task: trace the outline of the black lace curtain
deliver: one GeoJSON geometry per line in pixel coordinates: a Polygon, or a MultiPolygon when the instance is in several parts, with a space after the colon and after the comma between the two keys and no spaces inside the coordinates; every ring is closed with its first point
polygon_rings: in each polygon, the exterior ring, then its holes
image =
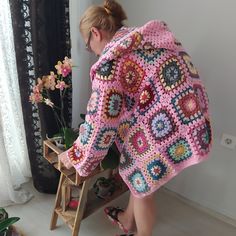
{"type": "MultiPolygon", "coordinates": [[[[50,136],[55,134],[58,130],[51,108],[43,105],[38,106],[30,104],[29,99],[33,87],[37,78],[48,74],[54,67],[58,60],[63,60],[65,56],[70,57],[70,40],[69,17],[69,0],[10,0],[14,38],[16,52],[17,66],[24,120],[25,127],[34,186],[39,192],[55,193],[57,188],[59,177],[59,173],[43,159],[43,151],[42,142],[47,133],[50,136]]],[[[65,112],[68,125],[70,125],[71,119],[71,90],[68,95],[65,102],[66,111],[65,112]]],[[[55,92],[52,96],[59,100],[59,95],[55,92]]]]}

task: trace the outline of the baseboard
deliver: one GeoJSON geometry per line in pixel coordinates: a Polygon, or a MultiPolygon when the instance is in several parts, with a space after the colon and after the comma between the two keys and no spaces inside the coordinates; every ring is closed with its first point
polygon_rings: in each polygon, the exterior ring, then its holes
{"type": "Polygon", "coordinates": [[[236,227],[236,220],[225,215],[215,211],[211,209],[201,205],[200,204],[193,201],[175,192],[170,190],[165,187],[162,187],[162,191],[163,191],[167,194],[168,194],[177,198],[181,201],[188,205],[206,213],[218,219],[235,227],[236,227]]]}

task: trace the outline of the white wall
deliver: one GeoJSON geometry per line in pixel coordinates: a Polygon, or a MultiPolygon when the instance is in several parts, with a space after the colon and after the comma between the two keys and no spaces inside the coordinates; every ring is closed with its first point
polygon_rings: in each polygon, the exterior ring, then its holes
{"type": "Polygon", "coordinates": [[[70,22],[71,40],[72,48],[71,52],[73,61],[73,64],[77,67],[74,67],[72,73],[73,91],[73,95],[72,102],[73,100],[72,111],[72,126],[77,128],[80,121],[81,123],[80,114],[86,112],[86,106],[91,93],[91,86],[89,74],[90,68],[94,61],[94,57],[90,53],[85,50],[85,44],[80,34],[79,29],[79,22],[82,15],[87,8],[92,4],[100,4],[102,0],[70,0],[70,22]]]}
{"type": "Polygon", "coordinates": [[[235,202],[236,198],[236,159],[235,150],[228,150],[220,145],[220,139],[223,132],[236,136],[236,94],[236,12],[236,0],[202,0],[198,1],[192,0],[177,0],[179,1],[167,0],[163,1],[157,0],[120,0],[119,2],[123,5],[129,18],[128,25],[141,25],[151,19],[160,19],[166,21],[171,29],[183,44],[191,56],[202,77],[208,92],[210,98],[211,112],[213,120],[214,138],[215,140],[210,159],[204,163],[188,168],[168,183],[166,187],[206,207],[210,208],[236,220],[236,206],[235,202]]]}

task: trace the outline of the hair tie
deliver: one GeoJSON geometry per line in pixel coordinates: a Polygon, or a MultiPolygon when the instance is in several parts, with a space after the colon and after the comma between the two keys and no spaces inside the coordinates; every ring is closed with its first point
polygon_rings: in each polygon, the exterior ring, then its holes
{"type": "Polygon", "coordinates": [[[111,15],[111,11],[106,7],[104,7],[104,8],[108,15],[111,15]]]}

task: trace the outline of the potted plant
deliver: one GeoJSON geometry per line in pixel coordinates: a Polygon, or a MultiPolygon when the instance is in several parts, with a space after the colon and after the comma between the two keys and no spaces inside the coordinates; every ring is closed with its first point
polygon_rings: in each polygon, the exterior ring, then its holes
{"type": "Polygon", "coordinates": [[[72,146],[73,142],[77,138],[78,134],[78,130],[75,130],[67,126],[64,116],[64,99],[70,86],[68,82],[68,78],[72,71],[72,60],[66,56],[63,61],[58,61],[57,65],[55,65],[56,71],[57,69],[56,75],[52,70],[49,75],[42,76],[42,78],[37,78],[37,84],[33,87],[33,91],[29,98],[30,102],[35,103],[43,103],[51,107],[57,123],[59,129],[59,133],[54,135],[53,137],[46,137],[54,142],[59,148],[63,149],[67,149],[72,146]],[[60,97],[60,106],[56,106],[50,95],[50,91],[58,90],[60,97]]]}
{"type": "Polygon", "coordinates": [[[8,214],[7,212],[6,212],[4,208],[0,208],[0,236],[10,236],[12,235],[12,231],[11,226],[21,218],[18,217],[10,217],[9,219],[8,214]]]}

